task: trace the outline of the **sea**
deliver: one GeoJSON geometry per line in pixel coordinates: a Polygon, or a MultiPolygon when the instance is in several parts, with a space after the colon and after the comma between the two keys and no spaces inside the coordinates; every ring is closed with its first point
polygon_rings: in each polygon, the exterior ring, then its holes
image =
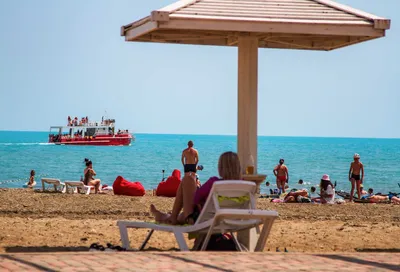
{"type": "MultiPolygon", "coordinates": [[[[112,185],[117,176],[122,176],[131,181],[140,181],[146,189],[154,189],[162,179],[164,170],[167,178],[175,168],[183,171],[181,163],[181,152],[186,147],[189,140],[194,141],[195,147],[199,152],[200,163],[204,168],[199,174],[201,182],[205,182],[209,177],[218,175],[217,166],[219,155],[226,151],[236,151],[236,136],[196,135],[136,134],[131,146],[79,146],[55,145],[47,143],[48,132],[41,132],[0,131],[0,188],[21,188],[28,181],[31,169],[36,171],[37,188],[41,186],[40,179],[44,177],[66,180],[80,180],[85,167],[83,159],[88,158],[93,161],[93,167],[103,184],[112,185]]],[[[351,187],[347,177],[354,153],[359,153],[365,168],[364,187],[373,188],[375,192],[400,192],[400,139],[335,138],[297,137],[278,137],[258,136],[258,173],[268,175],[267,179],[273,186],[267,187],[263,184],[261,188],[261,193],[268,193],[270,188],[274,188],[275,180],[272,172],[280,158],[284,158],[289,171],[290,178],[289,182],[290,188],[307,188],[318,185],[323,174],[329,174],[332,181],[337,183],[337,190],[349,191],[351,187]],[[296,184],[300,178],[306,183],[302,186],[296,184]]]]}

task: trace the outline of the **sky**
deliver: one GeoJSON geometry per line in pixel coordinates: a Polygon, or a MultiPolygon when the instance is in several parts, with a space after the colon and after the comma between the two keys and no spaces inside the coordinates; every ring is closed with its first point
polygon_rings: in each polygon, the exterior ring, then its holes
{"type": "MultiPolygon", "coordinates": [[[[65,125],[68,115],[100,120],[105,113],[116,119],[118,128],[126,128],[137,133],[202,134],[235,135],[237,130],[237,47],[222,47],[125,42],[120,35],[120,27],[149,15],[151,11],[175,2],[174,0],[115,0],[73,0],[65,1],[43,0],[32,1],[22,0],[2,0],[0,4],[0,130],[47,131],[51,125],[65,125]]],[[[258,134],[270,136],[372,137],[383,138],[400,138],[400,127],[398,119],[400,115],[400,50],[400,0],[340,0],[339,2],[392,20],[391,28],[387,33],[386,37],[328,52],[293,50],[259,49],[259,75],[258,134]]]]}

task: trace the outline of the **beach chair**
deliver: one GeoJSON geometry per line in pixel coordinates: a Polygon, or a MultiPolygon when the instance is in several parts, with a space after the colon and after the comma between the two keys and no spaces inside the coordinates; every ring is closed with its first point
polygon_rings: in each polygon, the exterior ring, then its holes
{"type": "Polygon", "coordinates": [[[60,181],[59,179],[49,178],[43,178],[41,179],[42,185],[42,190],[45,191],[46,189],[46,185],[50,185],[49,186],[53,185],[54,187],[54,191],[59,191],[64,193],[65,191],[65,184],[60,181]]]}
{"type": "MultiPolygon", "coordinates": [[[[278,213],[275,211],[255,210],[255,200],[256,184],[252,182],[242,181],[219,181],[214,183],[208,198],[199,216],[194,225],[178,226],[144,222],[132,221],[118,221],[117,224],[119,228],[123,248],[130,249],[130,241],[128,235],[128,228],[145,228],[151,230],[138,250],[143,250],[155,230],[173,233],[181,251],[188,251],[189,249],[184,237],[186,233],[192,236],[197,236],[202,243],[201,250],[205,250],[212,234],[225,233],[231,233],[256,228],[259,237],[256,246],[255,251],[263,251],[267,239],[274,221],[278,217],[278,213]],[[260,225],[264,225],[260,232],[260,225]]],[[[243,251],[247,250],[238,242],[236,236],[232,235],[235,243],[238,250],[243,251]]],[[[198,242],[194,249],[199,246],[198,242]]]]}
{"type": "Polygon", "coordinates": [[[71,188],[73,190],[71,191],[75,193],[79,190],[78,189],[80,190],[87,195],[89,195],[92,189],[94,189],[94,186],[85,185],[83,182],[79,181],[65,181],[66,190],[65,188],[65,190],[68,194],[71,188]]]}

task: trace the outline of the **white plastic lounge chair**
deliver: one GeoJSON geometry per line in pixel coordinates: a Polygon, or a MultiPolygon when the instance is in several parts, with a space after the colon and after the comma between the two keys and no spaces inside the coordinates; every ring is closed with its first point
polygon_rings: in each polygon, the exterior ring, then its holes
{"type": "Polygon", "coordinates": [[[65,192],[65,184],[60,181],[59,179],[49,178],[43,178],[41,179],[42,185],[42,190],[45,191],[46,189],[46,184],[48,185],[52,185],[54,186],[54,190],[57,192],[59,188],[60,193],[61,192],[65,192]]]}
{"type": "Polygon", "coordinates": [[[94,189],[94,186],[89,186],[84,184],[83,182],[79,181],[65,181],[66,191],[68,194],[70,188],[68,187],[71,187],[73,192],[77,192],[77,189],[79,189],[83,191],[86,195],[89,195],[92,189],[94,189]]]}
{"type": "MultiPolygon", "coordinates": [[[[208,198],[197,220],[194,225],[186,226],[177,226],[153,223],[130,221],[118,221],[117,224],[119,228],[123,247],[127,249],[131,249],[127,229],[130,228],[144,228],[151,229],[139,250],[143,250],[155,230],[174,233],[177,242],[181,251],[188,251],[189,249],[183,234],[187,233],[205,237],[201,250],[205,250],[211,235],[219,233],[231,233],[256,228],[259,235],[255,251],[263,251],[267,239],[274,221],[278,217],[278,213],[275,211],[255,210],[255,196],[256,186],[254,182],[240,181],[219,181],[214,183],[208,198]],[[259,225],[263,225],[261,233],[259,225]]],[[[241,251],[247,250],[239,243],[234,235],[232,235],[237,248],[241,251]]]]}

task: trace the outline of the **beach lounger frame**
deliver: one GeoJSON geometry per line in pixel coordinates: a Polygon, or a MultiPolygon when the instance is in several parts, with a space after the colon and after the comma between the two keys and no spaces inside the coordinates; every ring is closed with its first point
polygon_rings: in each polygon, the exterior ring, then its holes
{"type": "Polygon", "coordinates": [[[70,186],[72,188],[74,193],[76,192],[78,188],[84,192],[84,194],[89,195],[92,189],[94,189],[94,186],[86,185],[83,182],[79,181],[65,181],[65,191],[67,194],[70,190],[70,186]]]}
{"type": "Polygon", "coordinates": [[[42,191],[44,192],[46,189],[46,184],[50,185],[48,186],[53,185],[54,187],[54,191],[59,191],[63,193],[64,193],[66,189],[65,184],[58,179],[52,178],[43,178],[41,179],[42,185],[42,191]],[[60,190],[57,189],[59,188],[60,190]]]}
{"type": "MultiPolygon", "coordinates": [[[[194,225],[186,226],[177,226],[153,223],[133,221],[117,221],[117,226],[119,227],[122,244],[125,249],[130,249],[130,241],[128,235],[128,228],[143,228],[150,229],[149,233],[138,250],[143,250],[155,230],[173,233],[181,251],[190,251],[184,238],[184,234],[188,234],[197,235],[202,245],[200,250],[206,250],[211,234],[226,233],[231,233],[256,228],[259,235],[255,251],[263,251],[266,242],[272,227],[274,220],[278,217],[278,213],[274,211],[259,210],[255,209],[255,198],[256,186],[253,182],[241,181],[219,181],[214,183],[208,198],[199,216],[194,225]],[[260,232],[260,225],[264,226],[260,232]]],[[[234,234],[233,239],[239,251],[248,251],[238,241],[234,234]]],[[[198,242],[192,250],[197,250],[199,246],[198,242]]]]}

